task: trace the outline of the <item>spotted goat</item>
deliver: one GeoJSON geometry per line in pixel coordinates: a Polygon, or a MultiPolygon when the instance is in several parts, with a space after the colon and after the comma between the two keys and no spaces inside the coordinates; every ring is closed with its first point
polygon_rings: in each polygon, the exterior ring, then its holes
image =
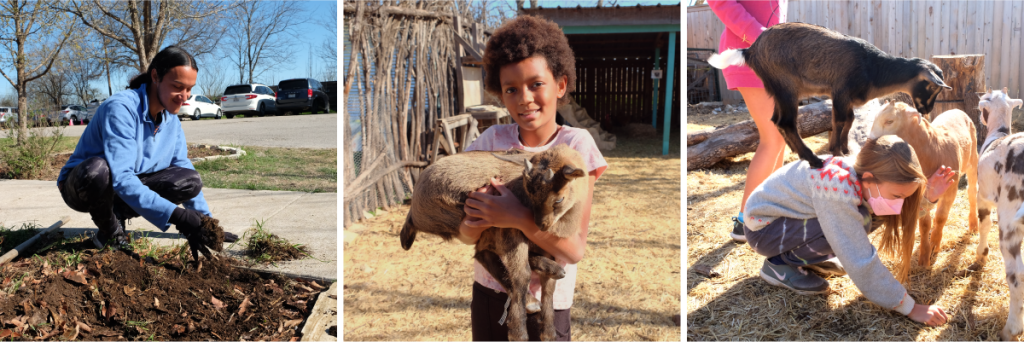
{"type": "Polygon", "coordinates": [[[980,120],[987,128],[987,138],[982,146],[979,164],[979,181],[978,214],[980,221],[980,239],[977,251],[978,262],[972,267],[977,269],[988,253],[987,237],[992,224],[990,216],[993,207],[998,215],[999,237],[999,244],[1006,271],[1006,279],[1010,290],[1009,311],[1006,324],[1000,333],[1001,340],[1010,340],[1024,331],[1024,264],[1021,257],[1021,244],[1024,237],[1024,133],[1010,134],[1012,107],[1021,107],[1024,101],[1007,97],[1005,87],[1002,91],[994,90],[984,94],[979,101],[980,120]]]}

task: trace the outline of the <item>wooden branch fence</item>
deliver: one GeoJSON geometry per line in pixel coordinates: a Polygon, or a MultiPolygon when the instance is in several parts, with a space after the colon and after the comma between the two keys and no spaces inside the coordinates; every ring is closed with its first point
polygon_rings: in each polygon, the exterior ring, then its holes
{"type": "MultiPolygon", "coordinates": [[[[405,2],[397,6],[378,6],[355,0],[343,5],[346,26],[344,48],[345,85],[344,144],[343,194],[344,226],[363,218],[363,213],[378,208],[389,210],[411,193],[419,169],[428,165],[427,158],[437,120],[457,115],[456,101],[459,83],[455,70],[458,59],[451,11],[455,7],[453,1],[405,2]]],[[[460,20],[464,25],[472,25],[472,21],[460,20]]]]}

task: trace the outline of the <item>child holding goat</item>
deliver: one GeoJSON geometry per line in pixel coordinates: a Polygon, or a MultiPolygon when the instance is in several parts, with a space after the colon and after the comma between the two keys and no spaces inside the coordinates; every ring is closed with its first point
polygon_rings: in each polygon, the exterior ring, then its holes
{"type": "MultiPolygon", "coordinates": [[[[506,23],[496,30],[486,45],[484,56],[486,90],[500,98],[516,124],[490,126],[467,150],[499,151],[515,148],[538,153],[559,144],[566,144],[581,154],[587,166],[589,187],[579,235],[563,239],[539,230],[530,211],[498,180],[492,180],[491,185],[469,195],[465,207],[466,216],[460,227],[460,240],[468,244],[476,243],[483,231],[492,227],[521,230],[528,239],[552,255],[566,273],[564,278],[557,280],[554,292],[554,322],[557,340],[571,340],[569,319],[576,278],[576,263],[582,259],[585,249],[591,202],[594,184],[608,166],[593,139],[586,130],[558,125],[555,120],[557,106],[568,101],[565,95],[573,90],[575,82],[575,59],[566,37],[554,22],[524,14],[506,23]]],[[[508,340],[508,326],[499,322],[504,315],[508,296],[497,280],[478,262],[474,261],[474,281],[471,317],[474,340],[508,340]]],[[[527,323],[530,340],[538,340],[538,323],[532,316],[527,323]]],[[[540,285],[535,273],[530,284],[530,291],[535,294],[540,285]]]]}
{"type": "Polygon", "coordinates": [[[834,156],[824,158],[824,168],[812,169],[807,161],[801,160],[784,166],[767,178],[751,195],[747,203],[745,234],[752,249],[767,257],[760,271],[761,278],[773,285],[787,288],[806,295],[826,292],[829,285],[825,279],[807,269],[834,275],[848,274],[865,296],[874,303],[909,316],[913,320],[933,326],[946,323],[948,317],[942,308],[915,303],[897,279],[904,281],[908,278],[910,256],[913,246],[920,198],[926,194],[930,200],[937,199],[955,180],[954,173],[943,166],[926,182],[919,160],[912,147],[895,135],[886,135],[868,140],[856,158],[834,156]],[[867,235],[872,229],[872,215],[879,216],[884,223],[880,248],[885,254],[897,256],[897,278],[882,264],[867,235]]]}
{"type": "MultiPolygon", "coordinates": [[[[786,149],[786,144],[781,134],[771,119],[775,105],[774,99],[768,95],[760,78],[748,66],[729,66],[722,71],[729,90],[739,90],[750,112],[759,133],[759,143],[747,171],[746,182],[738,216],[732,218],[733,222],[732,239],[737,242],[746,242],[743,227],[744,206],[751,192],[766,178],[783,165],[786,149]]],[[[722,33],[719,51],[750,47],[764,29],[786,21],[786,0],[754,1],[720,0],[709,0],[708,5],[715,14],[725,25],[726,29],[722,33]]]]}

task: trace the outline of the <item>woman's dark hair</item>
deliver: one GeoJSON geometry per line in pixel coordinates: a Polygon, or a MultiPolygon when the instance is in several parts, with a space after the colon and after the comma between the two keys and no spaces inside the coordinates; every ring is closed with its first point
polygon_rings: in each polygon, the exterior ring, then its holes
{"type": "MultiPolygon", "coordinates": [[[[562,30],[552,21],[542,18],[529,15],[521,15],[509,21],[498,28],[487,42],[483,57],[485,76],[484,82],[486,91],[500,98],[501,94],[500,70],[503,66],[519,62],[530,57],[541,56],[545,58],[556,81],[560,81],[564,75],[567,79],[566,95],[574,91],[576,78],[575,69],[575,57],[562,30]]],[[[569,96],[563,96],[557,101],[561,105],[568,102],[569,96]]]]}
{"type": "Polygon", "coordinates": [[[198,72],[199,68],[193,56],[183,49],[173,45],[165,48],[158,53],[154,57],[146,71],[135,76],[129,82],[127,89],[138,89],[142,85],[152,83],[151,71],[155,69],[157,73],[158,77],[162,78],[169,70],[179,66],[190,66],[198,72]]]}

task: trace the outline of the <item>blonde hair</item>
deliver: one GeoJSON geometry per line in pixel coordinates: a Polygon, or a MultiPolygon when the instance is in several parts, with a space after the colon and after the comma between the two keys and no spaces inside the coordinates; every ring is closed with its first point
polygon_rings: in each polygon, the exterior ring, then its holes
{"type": "Polygon", "coordinates": [[[919,160],[911,145],[894,135],[885,135],[875,139],[869,139],[858,155],[854,167],[858,176],[862,181],[887,182],[902,184],[913,183],[918,184],[918,189],[904,200],[900,215],[882,216],[885,227],[882,233],[880,251],[888,257],[900,256],[896,258],[896,278],[905,284],[909,277],[914,238],[917,225],[917,213],[921,198],[925,191],[926,179],[919,160]],[[865,172],[871,172],[871,176],[866,178],[862,177],[865,172]]]}

